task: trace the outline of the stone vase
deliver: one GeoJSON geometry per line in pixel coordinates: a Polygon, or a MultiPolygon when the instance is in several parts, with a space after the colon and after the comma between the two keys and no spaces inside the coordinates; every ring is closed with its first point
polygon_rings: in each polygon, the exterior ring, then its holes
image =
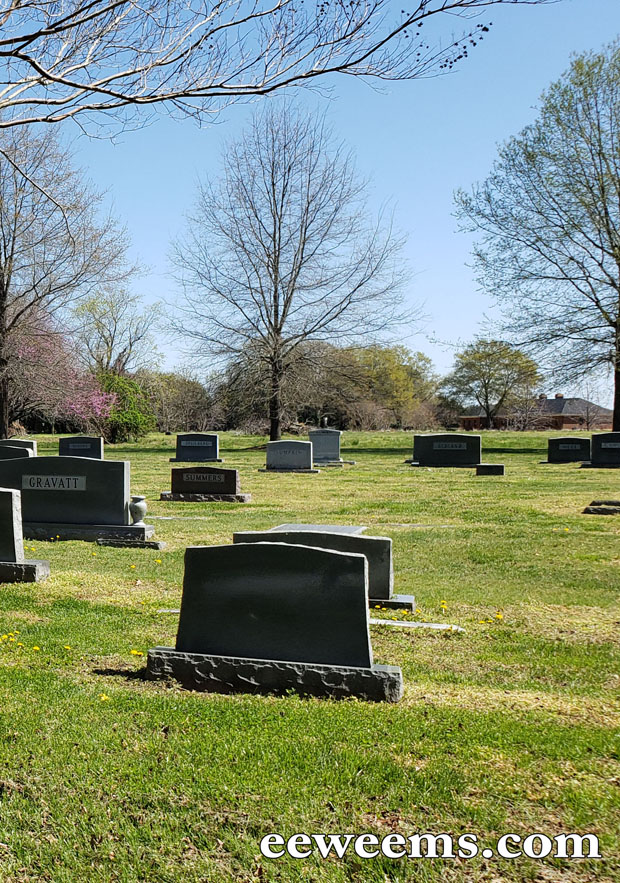
{"type": "Polygon", "coordinates": [[[145,496],[137,495],[132,495],[129,509],[133,524],[138,525],[143,525],[145,516],[147,511],[147,505],[145,496]]]}

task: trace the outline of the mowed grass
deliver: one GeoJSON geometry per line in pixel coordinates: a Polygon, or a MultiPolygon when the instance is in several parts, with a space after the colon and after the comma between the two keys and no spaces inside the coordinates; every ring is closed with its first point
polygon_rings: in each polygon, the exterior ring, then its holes
{"type": "MultiPolygon", "coordinates": [[[[620,676],[620,518],[580,514],[591,499],[620,498],[620,470],[581,470],[577,464],[545,465],[547,434],[483,433],[483,460],[506,463],[506,477],[476,477],[473,470],[412,468],[403,462],[413,449],[411,433],[346,433],[342,453],[358,465],[309,475],[264,475],[264,438],[221,434],[222,466],[240,469],[243,491],[253,493],[251,505],[160,503],[158,494],[169,487],[174,438],[155,434],[138,444],[107,447],[106,457],[131,460],[132,491],[148,496],[149,518],[166,550],[122,550],[78,542],[27,542],[29,556],[50,559],[53,577],[42,585],[3,585],[0,592],[0,881],[26,881],[187,881],[328,881],[489,881],[614,881],[619,878],[620,784],[619,694],[620,676]],[[205,695],[142,678],[147,648],[174,644],[177,616],[159,610],[179,607],[185,546],[230,542],[233,530],[266,528],[287,521],[364,524],[370,533],[393,538],[396,592],[416,595],[417,618],[463,625],[464,633],[370,627],[376,660],[402,666],[406,698],[398,705],[283,697],[205,695]],[[502,833],[594,832],[600,839],[603,860],[359,859],[351,850],[344,859],[268,860],[259,855],[259,841],[265,833],[451,833],[457,837],[467,830],[491,847],[502,833]]],[[[58,439],[40,437],[40,453],[55,454],[58,439]]],[[[376,616],[412,617],[375,610],[376,616]]]]}

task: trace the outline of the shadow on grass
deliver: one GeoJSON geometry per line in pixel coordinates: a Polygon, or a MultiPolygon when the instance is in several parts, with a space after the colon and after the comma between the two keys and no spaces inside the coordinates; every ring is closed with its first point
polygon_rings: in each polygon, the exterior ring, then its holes
{"type": "Polygon", "coordinates": [[[488,453],[509,454],[524,454],[539,455],[547,453],[547,448],[519,448],[497,447],[490,447],[484,446],[482,453],[484,454],[488,453]]]}
{"type": "Polygon", "coordinates": [[[148,681],[147,668],[145,667],[137,670],[128,668],[122,669],[111,668],[97,669],[93,669],[93,674],[99,675],[105,677],[114,677],[123,678],[129,681],[148,681]]]}

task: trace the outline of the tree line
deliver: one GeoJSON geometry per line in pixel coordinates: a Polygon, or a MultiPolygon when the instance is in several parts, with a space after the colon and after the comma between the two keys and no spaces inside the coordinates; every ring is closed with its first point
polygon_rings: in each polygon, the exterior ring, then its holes
{"type": "Polygon", "coordinates": [[[600,52],[576,57],[567,73],[542,96],[539,119],[502,147],[491,176],[469,194],[459,191],[456,204],[465,227],[481,235],[474,254],[481,284],[505,309],[498,330],[457,351],[454,371],[440,382],[427,359],[392,343],[417,326],[421,314],[404,301],[409,278],[402,256],[403,240],[386,211],[373,216],[351,152],[335,138],[323,119],[305,116],[287,100],[261,106],[241,138],[227,145],[219,178],[199,181],[195,203],[172,252],[179,293],[172,318],[173,331],[191,344],[194,374],[158,372],[152,342],[161,308],[144,309],[131,288],[141,269],[129,262],[126,231],[102,209],[102,199],[77,171],[54,126],[43,131],[25,121],[0,127],[0,436],[6,437],[13,423],[58,428],[81,425],[98,428],[111,440],[133,437],[157,425],[201,422],[180,407],[179,397],[191,395],[214,424],[230,427],[267,425],[272,440],[297,421],[377,428],[449,422],[457,409],[476,402],[491,426],[500,411],[532,394],[551,364],[556,375],[572,380],[607,366],[615,379],[614,429],[620,429],[620,49],[616,42],[600,52]]]}

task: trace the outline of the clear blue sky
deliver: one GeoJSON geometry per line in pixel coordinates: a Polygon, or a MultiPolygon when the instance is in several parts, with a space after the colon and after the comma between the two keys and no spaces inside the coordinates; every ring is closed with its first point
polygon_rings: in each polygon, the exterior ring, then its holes
{"type": "MultiPolygon", "coordinates": [[[[396,205],[396,225],[409,236],[406,254],[414,274],[408,295],[412,303],[423,302],[428,319],[423,329],[404,342],[430,355],[440,373],[450,369],[454,346],[472,339],[492,304],[478,289],[469,266],[471,239],[455,230],[453,191],[487,177],[499,144],[535,118],[537,101],[541,91],[567,68],[571,53],[600,48],[620,34],[620,0],[565,0],[546,6],[503,6],[487,9],[480,20],[494,22],[489,35],[456,70],[446,76],[408,82],[380,84],[380,90],[345,75],[330,80],[331,93],[326,97],[302,90],[288,93],[310,109],[325,110],[336,134],[355,150],[360,173],[372,182],[371,201],[377,207],[389,199],[396,205]]],[[[143,130],[126,133],[115,143],[77,139],[78,158],[98,187],[107,190],[116,215],[126,225],[132,241],[132,254],[151,269],[134,287],[150,301],[171,298],[175,286],[167,275],[169,242],[183,228],[183,216],[192,204],[197,176],[217,175],[223,143],[240,132],[254,107],[240,106],[228,109],[216,125],[199,129],[190,121],[173,121],[165,117],[143,130]]],[[[183,360],[179,345],[159,336],[168,368],[183,360]]]]}

